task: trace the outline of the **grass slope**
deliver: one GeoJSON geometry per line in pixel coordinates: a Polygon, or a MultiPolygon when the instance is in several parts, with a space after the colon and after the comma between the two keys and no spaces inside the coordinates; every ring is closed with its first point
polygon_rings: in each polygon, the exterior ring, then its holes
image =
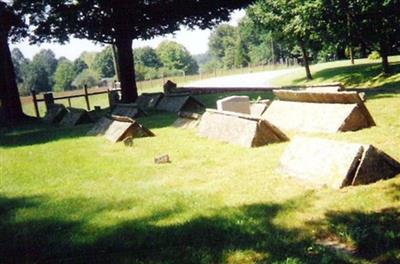
{"type": "MultiPolygon", "coordinates": [[[[349,187],[338,191],[327,188],[312,189],[294,179],[285,177],[276,172],[280,156],[288,143],[274,144],[254,149],[247,149],[198,137],[194,130],[181,130],[170,127],[175,117],[169,114],[158,113],[139,120],[155,133],[157,137],[136,139],[132,148],[110,143],[103,138],[85,136],[90,124],[71,129],[34,123],[2,131],[0,135],[0,263],[58,262],[87,263],[271,263],[396,263],[400,262],[400,177],[365,186],[349,187]],[[347,255],[316,243],[320,240],[334,241],[357,253],[347,255]],[[153,163],[154,156],[168,153],[173,161],[169,164],[157,165],[153,163]]],[[[400,130],[400,96],[396,87],[387,92],[368,94],[367,105],[379,126],[359,131],[332,135],[318,134],[319,137],[373,144],[400,161],[400,130]]],[[[216,99],[226,95],[208,95],[198,98],[213,107],[216,99]]],[[[251,96],[273,97],[268,92],[251,96]]]]}

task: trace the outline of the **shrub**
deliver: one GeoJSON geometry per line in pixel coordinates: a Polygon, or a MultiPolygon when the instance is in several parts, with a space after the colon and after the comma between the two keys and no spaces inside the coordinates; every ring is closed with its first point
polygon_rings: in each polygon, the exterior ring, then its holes
{"type": "Polygon", "coordinates": [[[376,51],[372,51],[370,55],[368,57],[369,60],[377,60],[381,58],[380,54],[378,54],[380,53],[376,51]]]}
{"type": "Polygon", "coordinates": [[[85,86],[83,85],[87,85],[90,88],[98,85],[99,76],[94,72],[88,69],[84,69],[80,74],[79,73],[73,82],[72,81],[72,85],[78,88],[81,88],[85,86]]]}

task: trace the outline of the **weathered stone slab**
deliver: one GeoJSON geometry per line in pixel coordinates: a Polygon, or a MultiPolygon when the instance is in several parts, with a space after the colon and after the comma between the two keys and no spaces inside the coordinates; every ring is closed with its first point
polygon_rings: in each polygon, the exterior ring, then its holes
{"type": "Polygon", "coordinates": [[[341,92],[345,91],[345,87],[340,83],[333,83],[329,84],[325,84],[307,85],[307,87],[303,90],[307,91],[312,92],[323,92],[321,93],[328,92],[341,92]]]}
{"type": "Polygon", "coordinates": [[[78,125],[84,124],[93,123],[93,122],[90,116],[86,110],[82,109],[68,107],[67,109],[66,107],[67,112],[65,116],[63,118],[60,123],[61,125],[66,126],[72,127],[78,125]]]}
{"type": "Polygon", "coordinates": [[[137,104],[116,104],[116,105],[113,111],[112,110],[112,115],[123,116],[125,116],[133,119],[137,117],[146,116],[146,113],[142,110],[141,110],[137,104]]]}
{"type": "Polygon", "coordinates": [[[217,101],[217,110],[220,111],[227,111],[245,114],[250,114],[250,101],[248,96],[231,96],[224,98],[217,101]]]}
{"type": "Polygon", "coordinates": [[[136,121],[125,117],[112,116],[112,118],[104,117],[97,122],[94,126],[87,134],[91,136],[97,136],[102,135],[110,141],[114,143],[121,141],[128,137],[135,138],[151,136],[155,136],[152,132],[140,124],[136,121]]]}
{"type": "Polygon", "coordinates": [[[200,121],[201,115],[197,113],[185,112],[180,112],[179,111],[177,120],[174,122],[172,126],[178,128],[189,129],[198,127],[200,121]]]}
{"type": "Polygon", "coordinates": [[[144,110],[155,109],[156,105],[157,105],[164,95],[163,93],[142,93],[137,99],[135,103],[139,106],[139,108],[144,110]]]}
{"type": "Polygon", "coordinates": [[[202,136],[246,147],[256,147],[265,145],[271,143],[279,142],[288,140],[288,137],[272,124],[265,120],[247,115],[240,114],[232,112],[225,112],[208,109],[203,115],[197,132],[202,136]]]}
{"type": "Polygon", "coordinates": [[[275,100],[261,116],[273,123],[283,130],[287,131],[291,130],[309,132],[334,132],[355,131],[361,129],[370,127],[375,125],[375,123],[359,95],[353,92],[343,92],[339,93],[333,92],[328,93],[316,92],[292,91],[274,91],[280,100],[275,100]]]}
{"type": "Polygon", "coordinates": [[[299,179],[313,186],[328,186],[336,189],[351,185],[365,184],[393,177],[400,172],[400,164],[382,152],[370,145],[366,145],[329,140],[311,138],[295,137],[291,142],[282,156],[280,161],[279,172],[299,179]]]}
{"type": "Polygon", "coordinates": [[[45,116],[43,117],[43,121],[47,123],[54,124],[59,123],[64,117],[67,113],[67,111],[64,105],[60,104],[54,104],[52,105],[47,110],[45,116]]]}
{"type": "Polygon", "coordinates": [[[165,95],[160,101],[157,105],[156,108],[157,110],[171,112],[178,112],[182,111],[189,112],[200,112],[204,110],[204,105],[192,96],[176,94],[178,95],[176,95],[170,94],[172,95],[165,95]]]}

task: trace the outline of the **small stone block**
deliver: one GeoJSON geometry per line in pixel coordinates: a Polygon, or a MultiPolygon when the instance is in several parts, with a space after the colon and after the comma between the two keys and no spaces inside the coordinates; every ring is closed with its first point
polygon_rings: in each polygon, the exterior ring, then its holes
{"type": "Polygon", "coordinates": [[[154,160],[154,162],[157,164],[162,164],[171,163],[169,156],[170,155],[163,155],[159,157],[156,157],[154,160]]]}

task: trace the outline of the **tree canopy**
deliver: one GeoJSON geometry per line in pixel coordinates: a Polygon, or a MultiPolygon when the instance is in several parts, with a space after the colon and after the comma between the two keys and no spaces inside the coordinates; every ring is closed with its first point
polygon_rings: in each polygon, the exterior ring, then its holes
{"type": "Polygon", "coordinates": [[[134,101],[137,96],[137,90],[134,78],[134,70],[132,48],[132,39],[148,39],[154,36],[173,32],[179,29],[182,24],[192,28],[197,26],[203,29],[210,27],[228,19],[231,11],[245,6],[252,1],[246,0],[224,0],[220,1],[210,0],[175,0],[165,1],[159,0],[149,1],[145,0],[137,1],[113,0],[109,1],[99,0],[71,1],[48,0],[44,1],[36,1],[14,0],[13,5],[20,15],[25,17],[29,21],[31,32],[30,38],[32,42],[40,42],[54,40],[65,42],[72,36],[116,45],[118,54],[117,58],[121,71],[122,100],[126,102],[134,101]]]}

